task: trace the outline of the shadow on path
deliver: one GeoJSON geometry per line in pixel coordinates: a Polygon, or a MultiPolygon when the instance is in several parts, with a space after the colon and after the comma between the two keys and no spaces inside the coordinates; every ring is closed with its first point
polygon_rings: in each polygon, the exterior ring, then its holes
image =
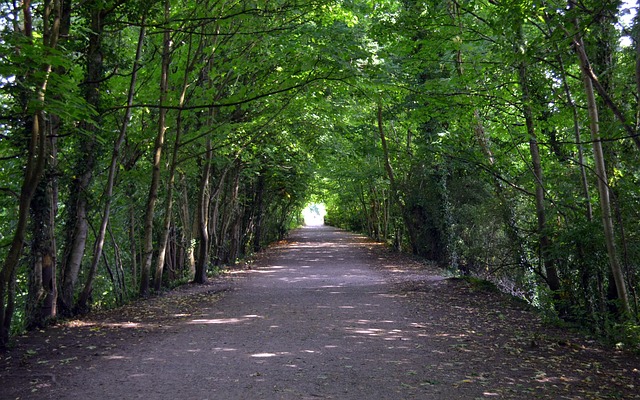
{"type": "MultiPolygon", "coordinates": [[[[463,281],[442,279],[436,272],[363,237],[325,226],[304,228],[294,231],[288,240],[267,250],[251,270],[241,272],[223,296],[214,290],[213,295],[175,294],[170,312],[143,304],[135,309],[150,316],[139,323],[127,321],[124,314],[115,322],[90,325],[84,332],[93,332],[110,345],[80,357],[62,346],[70,365],[50,370],[55,382],[33,388],[33,393],[21,392],[21,398],[166,399],[389,399],[563,398],[579,399],[611,397],[640,398],[634,389],[640,384],[636,358],[599,348],[587,339],[568,337],[566,332],[545,328],[534,314],[500,294],[480,291],[463,281]],[[192,311],[175,311],[182,300],[196,304],[192,311]]],[[[50,363],[44,358],[26,372],[47,376],[50,363]]]]}

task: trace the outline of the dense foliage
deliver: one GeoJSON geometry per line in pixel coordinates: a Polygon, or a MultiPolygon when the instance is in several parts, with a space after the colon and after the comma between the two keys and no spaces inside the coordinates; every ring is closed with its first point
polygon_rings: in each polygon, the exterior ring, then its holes
{"type": "Polygon", "coordinates": [[[455,272],[485,278],[564,319],[580,321],[607,335],[637,335],[639,273],[638,181],[640,82],[637,18],[630,22],[620,1],[478,1],[448,0],[361,2],[322,0],[265,1],[113,0],[78,2],[67,0],[0,2],[0,203],[0,257],[0,345],[6,345],[11,331],[42,326],[57,315],[72,316],[96,306],[111,306],[186,280],[205,283],[207,275],[282,237],[297,221],[301,209],[309,200],[326,202],[328,223],[359,231],[436,262],[455,272]]]}

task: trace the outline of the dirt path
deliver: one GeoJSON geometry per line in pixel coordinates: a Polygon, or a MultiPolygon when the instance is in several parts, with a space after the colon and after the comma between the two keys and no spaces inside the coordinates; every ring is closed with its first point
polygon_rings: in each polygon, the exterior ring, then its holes
{"type": "Polygon", "coordinates": [[[287,242],[270,249],[243,277],[225,279],[207,287],[192,287],[90,320],[80,321],[18,340],[17,348],[3,357],[0,367],[0,398],[108,399],[406,399],[547,398],[552,399],[639,398],[640,376],[638,358],[597,347],[595,343],[560,330],[543,327],[533,314],[500,294],[479,290],[463,281],[441,279],[436,272],[360,237],[327,227],[298,229],[287,242]]]}

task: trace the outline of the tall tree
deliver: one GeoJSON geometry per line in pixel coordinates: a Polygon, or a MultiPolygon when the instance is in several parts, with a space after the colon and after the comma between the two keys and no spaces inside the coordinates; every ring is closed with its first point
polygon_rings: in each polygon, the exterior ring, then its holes
{"type": "Polygon", "coordinates": [[[546,219],[547,221],[545,206],[545,191],[542,164],[539,145],[534,123],[534,116],[532,106],[532,98],[530,92],[530,78],[528,72],[528,62],[525,57],[526,46],[524,42],[524,36],[522,22],[518,21],[516,27],[516,39],[515,47],[520,56],[518,64],[518,78],[521,91],[522,101],[522,106],[527,133],[529,137],[529,148],[531,157],[532,169],[535,180],[535,200],[539,242],[540,256],[544,264],[546,275],[546,280],[550,288],[554,293],[561,289],[558,275],[553,258],[550,253],[550,248],[551,244],[546,219]]]}
{"type": "Polygon", "coordinates": [[[80,312],[86,312],[89,306],[88,302],[92,293],[94,281],[97,271],[99,262],[103,255],[104,244],[111,211],[112,199],[116,177],[121,148],[125,140],[131,117],[132,109],[135,93],[140,59],[141,59],[145,35],[145,26],[146,16],[143,15],[140,28],[135,58],[133,65],[127,99],[127,106],[119,134],[114,143],[111,160],[108,171],[108,175],[104,193],[105,202],[100,226],[95,241],[91,262],[84,287],[79,297],[75,308],[80,312]]]}
{"type": "MultiPolygon", "coordinates": [[[[43,177],[37,188],[31,203],[31,223],[32,239],[30,261],[29,288],[25,314],[26,328],[35,328],[44,326],[50,319],[56,317],[57,287],[56,269],[57,265],[57,249],[55,235],[55,219],[58,208],[58,201],[57,138],[62,129],[63,119],[55,113],[50,113],[48,117],[46,131],[48,132],[47,143],[46,165],[43,177]]],[[[63,47],[69,35],[71,20],[71,1],[65,0],[47,4],[44,19],[44,39],[45,43],[52,39],[47,36],[57,33],[49,26],[59,24],[58,32],[59,42],[63,47]],[[52,15],[54,20],[49,20],[52,15]]],[[[59,64],[52,71],[57,75],[62,76],[67,73],[68,67],[59,64]]],[[[62,103],[65,96],[54,92],[51,96],[62,103]]]]}
{"type": "Polygon", "coordinates": [[[171,6],[169,0],[165,0],[164,7],[164,30],[162,40],[162,56],[160,78],[159,115],[157,125],[157,132],[154,144],[152,165],[151,182],[145,212],[140,285],[140,294],[144,296],[148,295],[150,282],[150,273],[153,257],[153,252],[154,212],[158,196],[158,192],[160,184],[162,154],[167,126],[166,118],[168,110],[165,106],[167,105],[167,100],[169,73],[169,67],[171,60],[171,33],[169,25],[171,6]]]}
{"type": "MultiPolygon", "coordinates": [[[[63,14],[60,1],[46,1],[42,9],[43,39],[42,53],[34,52],[33,56],[43,58],[30,60],[37,67],[18,78],[36,89],[32,92],[24,92],[21,97],[23,101],[22,105],[25,118],[22,128],[27,145],[24,161],[24,177],[22,181],[19,197],[17,223],[14,229],[11,244],[0,271],[0,348],[5,347],[8,343],[13,315],[15,310],[16,269],[23,250],[28,223],[31,202],[45,170],[47,149],[47,120],[45,112],[45,103],[50,76],[53,68],[51,58],[58,44],[60,33],[60,20],[63,14]]],[[[25,38],[21,44],[24,48],[16,47],[13,51],[20,52],[28,49],[35,50],[35,37],[31,1],[23,1],[20,15],[21,27],[14,22],[15,33],[25,38]]],[[[37,275],[35,281],[43,282],[41,275],[37,275]]],[[[20,13],[16,10],[16,16],[20,13]]]]}
{"type": "MultiPolygon", "coordinates": [[[[595,165],[595,169],[605,240],[610,267],[622,311],[627,317],[631,315],[630,303],[623,271],[619,262],[616,246],[615,232],[614,228],[605,160],[599,128],[599,117],[593,82],[594,75],[585,51],[578,20],[574,17],[573,24],[575,29],[573,42],[575,50],[578,55],[583,78],[589,116],[589,122],[595,165]]],[[[570,0],[568,4],[570,9],[575,8],[575,3],[570,0]]]]}
{"type": "Polygon", "coordinates": [[[58,300],[58,308],[60,315],[72,315],[75,297],[75,290],[85,251],[89,231],[90,187],[98,160],[97,156],[100,142],[99,136],[101,131],[100,120],[104,58],[103,51],[103,34],[105,26],[105,19],[111,10],[106,7],[111,4],[101,2],[97,3],[87,3],[83,9],[86,13],[89,26],[88,43],[85,55],[85,72],[84,81],[82,85],[84,98],[87,104],[98,112],[98,116],[94,121],[84,120],[79,123],[77,134],[82,136],[77,142],[77,159],[75,163],[70,194],[66,207],[67,211],[66,228],[64,243],[64,253],[62,258],[60,294],[58,300]]]}

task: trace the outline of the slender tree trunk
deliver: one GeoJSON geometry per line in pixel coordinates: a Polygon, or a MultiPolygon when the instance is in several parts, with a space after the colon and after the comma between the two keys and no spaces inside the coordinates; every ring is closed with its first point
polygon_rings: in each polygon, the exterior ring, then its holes
{"type": "Polygon", "coordinates": [[[232,193],[230,213],[229,215],[231,226],[230,234],[229,253],[227,263],[234,264],[238,258],[239,250],[241,246],[240,241],[240,235],[242,220],[242,215],[239,200],[240,178],[242,169],[242,165],[238,163],[238,169],[236,173],[232,188],[232,193]]]}
{"type": "MultiPolygon", "coordinates": [[[[540,256],[544,264],[546,275],[546,280],[549,287],[554,293],[561,289],[559,278],[553,258],[550,254],[551,241],[549,235],[546,221],[545,198],[544,182],[541,159],[537,136],[534,125],[534,119],[531,100],[528,71],[528,67],[525,59],[522,59],[518,67],[519,77],[519,83],[521,88],[522,104],[526,128],[529,139],[529,146],[535,183],[535,200],[540,256]]],[[[523,43],[523,38],[522,25],[518,29],[519,41],[523,43]]]]}
{"type": "MultiPolygon", "coordinates": [[[[587,100],[591,137],[593,144],[593,149],[597,182],[605,239],[611,272],[615,283],[618,298],[622,310],[626,316],[630,316],[630,304],[623,272],[619,262],[615,242],[615,233],[612,216],[608,183],[605,162],[599,131],[599,122],[598,109],[594,91],[591,68],[587,58],[579,57],[581,69],[583,73],[583,79],[587,100]]],[[[584,53],[584,45],[580,36],[577,32],[574,37],[574,45],[577,53],[584,53]]],[[[573,22],[577,30],[579,26],[577,21],[573,22]]]]}
{"type": "MultiPolygon", "coordinates": [[[[47,133],[47,152],[44,178],[38,186],[31,203],[32,230],[32,239],[30,263],[29,285],[25,313],[25,324],[28,329],[43,327],[48,321],[56,316],[57,287],[56,270],[57,249],[55,235],[55,217],[57,213],[58,196],[57,163],[57,138],[62,120],[58,115],[49,115],[48,122],[44,129],[47,133]]],[[[70,30],[70,0],[45,2],[44,13],[44,42],[49,43],[66,41],[70,30]]],[[[62,67],[56,67],[54,73],[61,76],[67,73],[66,69],[62,67]]],[[[53,94],[59,101],[61,95],[53,94]]]]}
{"type": "MultiPolygon", "coordinates": [[[[52,70],[51,65],[47,65],[42,68],[43,76],[41,81],[37,83],[35,98],[29,99],[29,94],[25,93],[25,102],[24,107],[27,120],[25,127],[27,147],[27,151],[24,163],[24,175],[19,196],[17,221],[14,229],[13,236],[9,249],[0,269],[0,348],[5,348],[9,340],[12,320],[15,309],[16,279],[16,271],[22,254],[29,217],[31,201],[42,178],[46,163],[46,119],[41,107],[45,100],[49,76],[52,70]],[[35,111],[31,110],[30,100],[38,104],[35,111]]],[[[46,40],[43,47],[52,49],[57,46],[59,35],[59,5],[54,8],[58,14],[50,16],[54,19],[53,24],[49,25],[49,15],[44,15],[46,40]]],[[[22,4],[23,29],[22,33],[29,42],[34,40],[30,0],[24,0],[22,4]]],[[[58,3],[47,2],[44,10],[51,12],[51,6],[58,3]]],[[[26,81],[32,77],[28,75],[22,78],[26,81]]]]}
{"type": "MultiPolygon", "coordinates": [[[[232,262],[235,243],[234,242],[234,227],[240,212],[240,208],[238,202],[240,183],[240,177],[242,169],[242,164],[239,159],[235,159],[233,163],[228,167],[233,169],[233,173],[228,182],[227,190],[223,201],[225,205],[221,216],[222,220],[220,230],[221,244],[219,261],[224,264],[232,262]]],[[[220,186],[221,190],[225,186],[220,186]]]]}
{"type": "Polygon", "coordinates": [[[623,272],[619,262],[615,242],[615,233],[611,208],[609,190],[603,150],[599,134],[598,111],[591,81],[588,77],[585,80],[585,88],[589,110],[591,135],[593,143],[593,148],[598,190],[600,199],[600,203],[605,239],[610,266],[617,293],[623,312],[628,315],[630,312],[629,301],[623,272]]]}
{"type": "MultiPolygon", "coordinates": [[[[138,237],[136,233],[136,210],[132,195],[130,198],[129,211],[129,231],[128,229],[129,236],[131,256],[131,264],[132,286],[134,288],[138,288],[138,256],[137,252],[138,246],[138,237]]],[[[130,190],[133,192],[133,189],[130,190]]]]}
{"type": "Polygon", "coordinates": [[[585,218],[590,222],[593,218],[593,212],[588,181],[587,171],[584,154],[584,148],[582,141],[580,125],[579,121],[578,108],[573,99],[568,83],[563,61],[561,57],[558,57],[562,78],[563,86],[568,104],[572,111],[574,135],[576,141],[578,152],[578,165],[580,170],[581,184],[582,189],[585,200],[585,218]]]}
{"type": "Polygon", "coordinates": [[[127,107],[121,129],[119,135],[114,144],[111,161],[109,167],[107,182],[104,192],[105,203],[100,227],[96,238],[91,262],[83,290],[78,299],[75,309],[80,313],[86,313],[89,309],[89,300],[92,292],[94,279],[97,272],[97,268],[102,255],[110,213],[113,190],[115,183],[116,176],[121,147],[125,140],[130,119],[131,119],[131,107],[133,103],[139,63],[141,57],[145,34],[145,17],[143,15],[139,36],[135,59],[131,76],[127,101],[127,107]]]}
{"type": "Polygon", "coordinates": [[[213,260],[214,264],[218,265],[220,258],[220,252],[224,235],[221,231],[220,223],[221,219],[220,206],[222,202],[222,191],[226,178],[226,174],[229,169],[227,167],[223,172],[219,178],[218,183],[218,187],[212,201],[212,207],[210,213],[210,232],[211,236],[210,240],[215,253],[213,260]]]}
{"type": "Polygon", "coordinates": [[[196,236],[197,228],[195,220],[191,215],[190,208],[189,193],[185,176],[181,173],[181,181],[183,190],[182,209],[183,231],[183,237],[182,242],[185,247],[185,258],[187,263],[187,267],[189,271],[189,278],[194,280],[195,272],[195,247],[193,238],[196,236]]]}
{"type": "MultiPolygon", "coordinates": [[[[55,278],[56,260],[56,245],[54,231],[54,225],[56,210],[55,177],[49,177],[42,180],[38,186],[31,202],[32,240],[30,262],[29,289],[26,303],[25,318],[27,329],[41,328],[46,325],[47,321],[56,315],[55,303],[57,295],[57,287],[55,278]]],[[[48,151],[50,160],[55,160],[50,151],[54,148],[49,147],[48,151]]],[[[51,173],[54,167],[50,166],[51,173]]]]}
{"type": "MultiPolygon", "coordinates": [[[[15,289],[16,269],[22,253],[28,221],[30,204],[43,173],[45,162],[46,134],[41,127],[45,124],[43,112],[39,111],[33,119],[29,144],[29,153],[26,161],[25,174],[20,194],[19,203],[18,219],[11,244],[7,255],[0,271],[0,348],[4,348],[8,343],[15,302],[15,289]]],[[[39,98],[44,99],[44,88],[39,98]]]]}
{"type": "MultiPolygon", "coordinates": [[[[161,236],[158,247],[158,254],[153,284],[154,290],[159,291],[162,284],[162,278],[172,219],[173,211],[173,196],[175,180],[175,176],[178,160],[178,151],[180,147],[181,135],[183,129],[182,120],[182,111],[179,111],[177,118],[176,131],[171,159],[170,163],[164,214],[161,236]]],[[[179,103],[180,107],[184,106],[186,93],[189,85],[189,75],[192,69],[193,63],[190,63],[189,67],[185,68],[181,93],[179,103]]],[[[189,54],[188,59],[191,59],[191,41],[189,44],[189,54]]]]}
{"type": "Polygon", "coordinates": [[[361,205],[362,217],[366,222],[367,233],[368,235],[371,231],[371,227],[370,214],[368,211],[368,207],[365,199],[363,186],[361,183],[356,190],[357,190],[357,197],[360,204],[361,205]]]}
{"type": "MultiPolygon", "coordinates": [[[[170,31],[165,27],[163,38],[163,47],[161,71],[160,92],[160,108],[158,122],[158,131],[155,142],[153,155],[152,168],[152,178],[146,207],[144,229],[143,249],[141,269],[140,292],[140,296],[147,296],[149,291],[150,277],[150,273],[153,257],[153,234],[154,212],[158,196],[160,182],[162,150],[165,142],[167,108],[162,107],[167,103],[168,80],[170,59],[170,31]]],[[[165,21],[169,21],[170,4],[169,0],[165,0],[165,6],[164,13],[165,21]]]]}
{"type": "Polygon", "coordinates": [[[209,194],[209,180],[213,153],[211,140],[208,135],[206,143],[206,152],[199,189],[197,217],[198,225],[198,256],[196,260],[196,270],[194,278],[195,283],[203,284],[207,282],[207,268],[209,260],[209,239],[208,224],[209,194]]]}
{"type": "MultiPolygon", "coordinates": [[[[75,178],[72,183],[71,190],[67,206],[68,214],[66,223],[65,248],[61,269],[61,285],[58,303],[59,312],[63,315],[68,316],[73,314],[73,304],[76,284],[85,251],[89,227],[88,217],[89,209],[89,190],[97,160],[96,154],[99,146],[97,138],[99,131],[98,125],[91,122],[80,122],[80,129],[86,133],[86,138],[80,141],[78,151],[79,157],[75,167],[75,178]]],[[[91,29],[89,35],[89,43],[87,51],[85,81],[83,85],[85,101],[97,110],[100,110],[101,95],[100,90],[103,64],[102,47],[103,19],[106,13],[97,2],[91,7],[90,14],[91,29]]]]}
{"type": "Polygon", "coordinates": [[[263,168],[260,172],[257,178],[256,190],[255,199],[255,210],[254,208],[255,215],[254,236],[253,251],[257,252],[261,249],[262,233],[262,228],[264,201],[264,196],[266,176],[266,170],[263,168]]]}
{"type": "Polygon", "coordinates": [[[384,161],[384,165],[390,184],[392,202],[396,204],[400,209],[404,224],[407,230],[411,244],[413,254],[418,253],[416,235],[413,219],[408,214],[408,212],[399,199],[399,190],[391,162],[385,133],[382,112],[382,104],[378,104],[377,109],[377,119],[378,131],[380,138],[383,151],[384,161]]]}
{"type": "Polygon", "coordinates": [[[124,296],[126,293],[126,286],[125,275],[122,260],[120,248],[113,234],[110,223],[108,227],[109,235],[111,239],[113,250],[114,248],[114,256],[116,271],[117,284],[114,288],[116,292],[117,300],[118,305],[124,304],[124,296]]]}
{"type": "MultiPolygon", "coordinates": [[[[567,99],[567,103],[572,112],[574,136],[576,142],[578,153],[578,160],[577,161],[580,172],[580,183],[584,199],[585,215],[586,222],[590,224],[593,220],[593,210],[589,185],[580,124],[580,120],[578,112],[578,108],[573,98],[568,82],[563,58],[559,55],[557,58],[560,69],[564,91],[567,99]]],[[[594,321],[598,320],[596,313],[597,308],[592,300],[589,288],[591,282],[595,280],[597,288],[602,288],[602,273],[599,268],[594,268],[586,259],[585,255],[588,250],[585,246],[583,239],[577,241],[577,252],[578,256],[577,261],[580,269],[581,279],[581,284],[587,311],[591,314],[594,321]]],[[[601,304],[601,308],[604,307],[604,300],[605,295],[602,289],[598,289],[598,297],[601,304]]]]}
{"type": "Polygon", "coordinates": [[[221,250],[223,246],[223,242],[225,237],[224,226],[224,221],[221,228],[220,223],[221,218],[220,211],[220,206],[221,202],[227,175],[234,163],[228,165],[222,170],[218,179],[218,184],[213,196],[212,195],[213,203],[213,207],[210,214],[210,228],[209,232],[212,237],[210,241],[215,250],[215,262],[218,263],[221,258],[221,250]]]}

